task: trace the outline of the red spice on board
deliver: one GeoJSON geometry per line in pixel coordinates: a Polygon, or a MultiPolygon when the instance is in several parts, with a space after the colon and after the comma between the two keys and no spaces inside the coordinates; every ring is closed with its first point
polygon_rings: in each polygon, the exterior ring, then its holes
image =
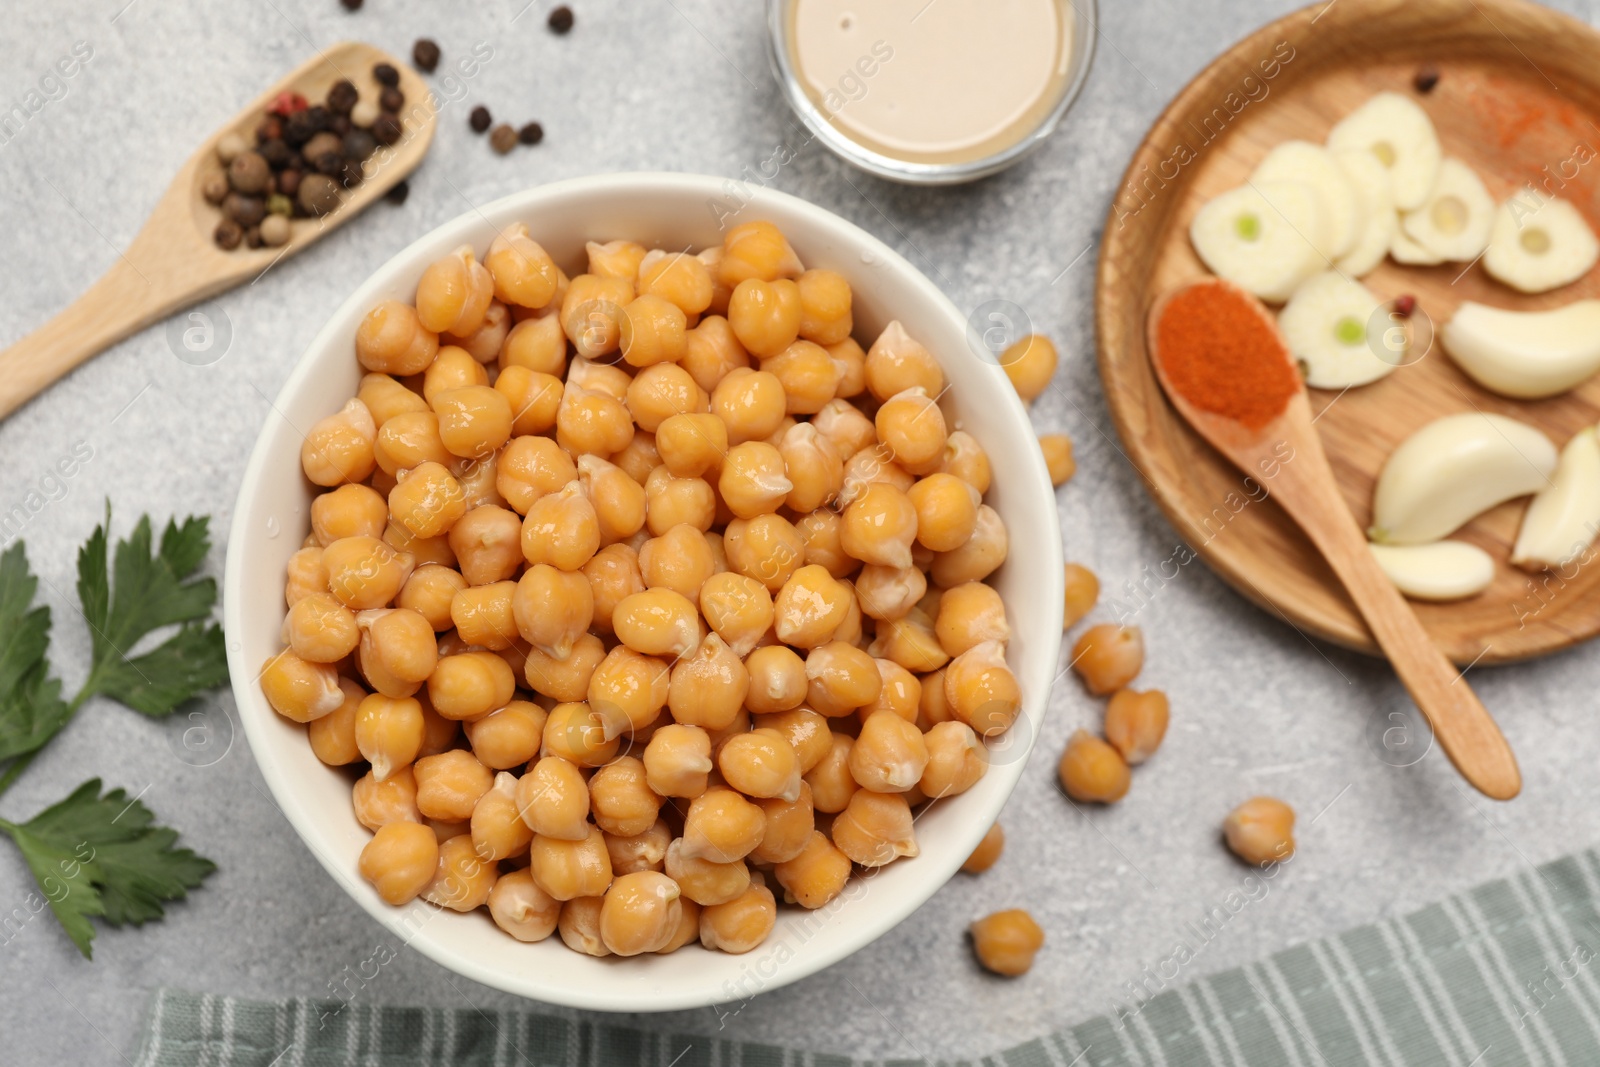
{"type": "Polygon", "coordinates": [[[1169,299],[1156,326],[1158,357],[1168,385],[1196,408],[1239,422],[1249,429],[1259,429],[1280,415],[1302,384],[1282,339],[1254,298],[1230,286],[1215,281],[1197,283],[1169,299]]]}

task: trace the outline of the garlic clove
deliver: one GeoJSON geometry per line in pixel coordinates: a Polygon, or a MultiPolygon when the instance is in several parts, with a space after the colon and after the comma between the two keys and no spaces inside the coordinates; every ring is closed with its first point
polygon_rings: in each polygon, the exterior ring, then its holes
{"type": "Polygon", "coordinates": [[[1447,158],[1442,161],[1434,190],[1419,208],[1401,214],[1400,226],[1412,240],[1428,251],[1446,260],[1465,262],[1476,259],[1486,249],[1494,221],[1495,203],[1480,179],[1472,169],[1458,159],[1447,158]]]}
{"type": "Polygon", "coordinates": [[[1353,184],[1330,151],[1321,145],[1302,140],[1289,140],[1275,146],[1252,173],[1249,183],[1259,188],[1267,183],[1296,182],[1313,189],[1320,205],[1323,221],[1318,249],[1327,259],[1335,259],[1349,253],[1364,228],[1365,218],[1353,184]]]}
{"type": "Polygon", "coordinates": [[[1344,151],[1334,153],[1334,157],[1355,190],[1363,223],[1352,247],[1340,257],[1335,265],[1338,271],[1350,277],[1362,277],[1374,270],[1388,253],[1395,232],[1398,228],[1398,216],[1394,207],[1392,179],[1388,169],[1370,152],[1344,151]]]}
{"type": "Polygon", "coordinates": [[[1524,293],[1543,293],[1578,280],[1600,259],[1600,243],[1581,213],[1568,201],[1553,198],[1536,204],[1537,194],[1525,191],[1502,203],[1496,212],[1489,242],[1482,264],[1489,275],[1524,293]]]}
{"type": "Polygon", "coordinates": [[[1380,473],[1374,493],[1373,520],[1369,535],[1373,541],[1389,544],[1414,545],[1440,540],[1484,511],[1514,498],[1543,490],[1557,466],[1557,450],[1551,441],[1534,427],[1500,415],[1470,412],[1439,418],[1412,434],[1391,454],[1380,473]]]}
{"type": "Polygon", "coordinates": [[[1559,567],[1585,551],[1600,531],[1600,439],[1592,426],[1577,433],[1563,449],[1553,478],[1533,499],[1524,516],[1510,559],[1513,565],[1533,570],[1559,567]]]}
{"type": "Polygon", "coordinates": [[[1213,273],[1270,303],[1283,303],[1301,282],[1328,264],[1319,248],[1323,244],[1324,214],[1317,192],[1301,182],[1265,182],[1238,187],[1214,198],[1202,206],[1190,225],[1190,238],[1198,256],[1213,273]]]}
{"type": "Polygon", "coordinates": [[[1389,320],[1381,318],[1375,328],[1371,322],[1382,301],[1363,285],[1333,270],[1315,275],[1298,287],[1278,317],[1278,324],[1293,357],[1303,365],[1307,384],[1315,388],[1338,389],[1366,384],[1390,374],[1403,360],[1404,352],[1385,358],[1379,356],[1380,345],[1369,338],[1369,331],[1387,329],[1389,320]]]}
{"type": "Polygon", "coordinates": [[[1370,545],[1378,564],[1402,594],[1413,599],[1439,602],[1458,600],[1474,596],[1488,588],[1494,578],[1494,561],[1487,552],[1474,545],[1460,541],[1444,540],[1425,544],[1411,545],[1370,545]]]}
{"type": "Polygon", "coordinates": [[[1395,205],[1402,210],[1416,209],[1427,199],[1435,185],[1441,162],[1441,150],[1436,131],[1426,112],[1412,100],[1396,92],[1382,92],[1374,96],[1335,125],[1327,136],[1327,146],[1334,151],[1363,151],[1371,154],[1390,171],[1395,205]]]}
{"type": "Polygon", "coordinates": [[[1440,331],[1441,344],[1461,369],[1485,388],[1506,396],[1525,399],[1548,397],[1574,388],[1600,370],[1600,300],[1585,299],[1554,309],[1539,311],[1512,311],[1466,301],[1440,331]]]}

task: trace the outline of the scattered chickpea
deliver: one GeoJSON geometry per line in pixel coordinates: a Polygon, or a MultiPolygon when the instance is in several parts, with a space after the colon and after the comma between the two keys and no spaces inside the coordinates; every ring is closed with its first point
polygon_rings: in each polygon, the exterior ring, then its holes
{"type": "Polygon", "coordinates": [[[1107,740],[1120,752],[1128,764],[1137,765],[1145,761],[1159,748],[1168,726],[1169,714],[1168,697],[1160,690],[1138,691],[1125,689],[1115,692],[1107,704],[1104,727],[1107,740]]]}
{"type": "Polygon", "coordinates": [[[1092,694],[1103,695],[1124,688],[1136,678],[1143,664],[1144,648],[1142,634],[1138,627],[1103,623],[1091,627],[1076,642],[1072,651],[1072,664],[1092,694]]]}
{"type": "Polygon", "coordinates": [[[1039,436],[1039,442],[1053,486],[1059,487],[1071,478],[1076,470],[1072,440],[1063,434],[1045,434],[1039,436]]]}
{"type": "Polygon", "coordinates": [[[1229,848],[1244,862],[1260,866],[1289,859],[1295,852],[1293,833],[1295,818],[1294,810],[1282,801],[1272,797],[1258,796],[1246,800],[1230,812],[1223,823],[1224,835],[1229,848]]]}
{"type": "Polygon", "coordinates": [[[1034,957],[1045,940],[1044,932],[1027,912],[1021,909],[1009,909],[994,913],[976,921],[970,927],[975,952],[980,963],[991,972],[1008,977],[1015,977],[1025,973],[1031,968],[1034,957]]]}
{"type": "Polygon", "coordinates": [[[1113,803],[1125,797],[1130,784],[1130,768],[1118,750],[1103,740],[1080,729],[1072,734],[1059,763],[1058,772],[1061,784],[1068,796],[1079,802],[1113,803]]]}
{"type": "Polygon", "coordinates": [[[1000,824],[997,822],[991,826],[977,846],[962,865],[961,869],[965,872],[975,874],[985,872],[996,863],[1003,851],[1005,843],[1005,834],[1000,824]]]}
{"type": "Polygon", "coordinates": [[[1056,371],[1059,359],[1055,345],[1046,337],[1037,334],[1028,336],[1013,344],[1000,355],[999,361],[1019,396],[1026,402],[1032,402],[1047,388],[1056,371]]]}
{"type": "Polygon", "coordinates": [[[1069,562],[1065,564],[1064,601],[1064,629],[1069,629],[1084,618],[1095,605],[1099,592],[1099,581],[1092,571],[1079,564],[1069,562]]]}

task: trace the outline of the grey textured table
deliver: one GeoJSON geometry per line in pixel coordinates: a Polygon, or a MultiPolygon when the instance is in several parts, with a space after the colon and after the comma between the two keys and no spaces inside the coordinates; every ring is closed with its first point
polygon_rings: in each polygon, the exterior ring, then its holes
{"type": "MultiPolygon", "coordinates": [[[[39,490],[49,502],[19,527],[56,617],[55,659],[69,686],[81,679],[88,643],[70,601],[75,550],[112,498],[122,533],[137,514],[208,513],[224,535],[244,462],[272,397],[323,320],[369,272],[421,233],[473,206],[534,183],[599,171],[656,168],[739,175],[799,133],[768,74],[758,4],[699,0],[577,2],[578,28],[564,40],[545,31],[546,0],[519,17],[524,0],[455,5],[377,0],[350,16],[333,0],[271,0],[258,4],[62,0],[7,4],[0,46],[0,102],[20,98],[81,40],[94,48],[89,64],[0,148],[0,345],[16,339],[75,297],[126,245],[183,157],[219,122],[320,44],[361,37],[406,55],[415,36],[435,36],[450,59],[486,39],[496,52],[452,108],[403,208],[379,205],[329,241],[216,302],[233,326],[231,350],[209,367],[179,361],[158,326],[118,345],[0,425],[0,513],[39,490]],[[498,159],[465,126],[466,107],[482,100],[510,121],[542,120],[545,145],[498,159]],[[47,474],[80,441],[93,457],[59,486],[47,474]]],[[[1274,792],[1299,809],[1301,854],[1266,896],[1248,902],[1197,955],[1183,976],[1219,970],[1311,936],[1380,917],[1593,841],[1600,818],[1593,705],[1600,649],[1581,648],[1534,665],[1471,672],[1518,752],[1527,780],[1521,799],[1498,807],[1467,792],[1438,752],[1403,770],[1380,762],[1366,737],[1371,721],[1407,704],[1389,672],[1362,657],[1314,643],[1244,602],[1198,563],[1165,584],[1140,616],[1151,654],[1142,682],[1173,694],[1173,727],[1160,755],[1137,774],[1131,797],[1111,810],[1076,811],[1054,787],[1054,759],[1071,729],[1098,722],[1099,706],[1069,680],[1057,685],[1039,751],[1007,810],[1008,852],[985,878],[960,877],[899,928],[841,965],[721,1015],[712,1010],[637,1019],[637,1025],[892,1057],[988,1051],[1111,1007],[1169,955],[1177,938],[1242,884],[1243,872],[1217,843],[1220,817],[1245,794],[1274,792]],[[1032,973],[1016,982],[990,978],[973,964],[962,931],[971,918],[1010,904],[1031,908],[1050,938],[1032,973]]],[[[319,867],[272,804],[242,735],[209,767],[179,760],[181,721],[155,722],[97,700],[45,753],[0,804],[6,817],[25,817],[94,773],[129,789],[221,870],[162,924],[101,934],[87,963],[49,919],[36,920],[0,948],[6,1063],[109,1062],[131,1047],[150,990],[162,983],[251,996],[329,995],[336,984],[372,1002],[509,1005],[512,1000],[404,951],[367,983],[351,975],[388,938],[319,867]]],[[[1037,428],[1072,434],[1081,470],[1059,497],[1066,553],[1093,566],[1113,595],[1170,556],[1178,542],[1115,443],[1092,362],[1094,244],[1124,161],[1164,102],[1220,49],[1290,4],[1106,3],[1094,73],[1063,129],[1023,166],[972,188],[917,192],[863,177],[812,144],[773,183],[840,213],[897,247],[965,306],[997,295],[1021,302],[1064,351],[1059,386],[1033,408],[1037,428]]],[[[32,888],[12,847],[0,843],[0,912],[32,888]]]]}

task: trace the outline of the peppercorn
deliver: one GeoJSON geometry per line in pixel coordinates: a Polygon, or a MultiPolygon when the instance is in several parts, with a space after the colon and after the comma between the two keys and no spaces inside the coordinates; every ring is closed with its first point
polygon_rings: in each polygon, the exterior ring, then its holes
{"type": "Polygon", "coordinates": [[[1414,313],[1416,306],[1416,297],[1410,294],[1404,294],[1394,299],[1393,308],[1396,315],[1403,319],[1408,319],[1414,313]]]}
{"type": "Polygon", "coordinates": [[[503,155],[513,150],[518,142],[518,135],[514,128],[506,124],[502,124],[495,127],[490,135],[490,142],[494,151],[503,155]]]}
{"type": "Polygon", "coordinates": [[[258,194],[264,190],[270,175],[270,168],[265,158],[259,153],[252,151],[245,151],[234,157],[228,166],[228,179],[233,188],[241,193],[258,194]]]}
{"type": "Polygon", "coordinates": [[[276,193],[266,198],[266,210],[269,218],[274,215],[289,216],[293,211],[293,205],[288,196],[282,193],[276,193]]]}
{"type": "Polygon", "coordinates": [[[259,233],[262,243],[270,247],[278,247],[287,243],[291,234],[291,225],[287,214],[269,214],[259,226],[259,233]]]}
{"type": "Polygon", "coordinates": [[[348,115],[334,114],[329,122],[328,131],[342,138],[354,128],[354,124],[348,115]]]}
{"type": "Polygon", "coordinates": [[[379,105],[381,110],[386,112],[397,113],[403,108],[405,101],[405,96],[398,88],[386,87],[379,94],[379,105]]]}
{"type": "Polygon", "coordinates": [[[296,112],[290,116],[282,123],[282,137],[290,146],[299,147],[311,139],[319,130],[314,124],[308,110],[296,112]]]}
{"type": "Polygon", "coordinates": [[[380,112],[377,102],[365,98],[357,102],[353,108],[350,116],[352,124],[357,128],[369,128],[379,116],[380,112]]]}
{"type": "Polygon", "coordinates": [[[312,161],[313,168],[317,173],[329,176],[336,176],[342,169],[345,161],[341,151],[326,151],[315,157],[312,161]]]}
{"type": "Polygon", "coordinates": [[[297,196],[303,173],[299,168],[290,167],[283,170],[277,176],[278,192],[292,201],[297,196]]]}
{"type": "Polygon", "coordinates": [[[548,26],[551,31],[559,35],[564,35],[572,29],[576,18],[570,7],[562,5],[552,10],[548,18],[548,26]]]}
{"type": "Polygon", "coordinates": [[[288,165],[293,157],[293,150],[281,139],[273,139],[261,143],[258,148],[259,153],[271,168],[278,170],[288,165]]]}
{"type": "Polygon", "coordinates": [[[259,226],[253,226],[246,229],[243,236],[243,241],[247,248],[254,249],[261,247],[263,243],[259,226]]]}
{"type": "Polygon", "coordinates": [[[230,250],[237,248],[243,237],[243,229],[231,219],[224,218],[218,224],[214,232],[214,241],[221,249],[230,250]]]}
{"type": "Polygon", "coordinates": [[[542,141],[544,132],[540,123],[536,122],[529,122],[520,128],[518,135],[519,142],[524,145],[536,145],[542,141]]]}
{"type": "Polygon", "coordinates": [[[369,130],[351,130],[343,139],[342,143],[344,156],[359,163],[370,157],[376,149],[378,143],[369,130]]]}
{"type": "Polygon", "coordinates": [[[339,206],[340,199],[338,186],[332,178],[319,174],[311,174],[304,177],[299,184],[298,203],[311,215],[322,216],[331,212],[339,206]]]}
{"type": "Polygon", "coordinates": [[[477,105],[470,113],[469,122],[470,128],[476,133],[484,133],[492,124],[492,117],[488,108],[482,105],[477,105]]]}
{"type": "Polygon", "coordinates": [[[317,131],[327,130],[332,118],[332,113],[325,107],[321,105],[306,108],[306,114],[317,131]]]}
{"type": "Polygon", "coordinates": [[[220,161],[225,165],[230,163],[238,156],[249,149],[243,137],[236,133],[229,132],[220,137],[216,145],[216,153],[220,161]]]}
{"type": "Polygon", "coordinates": [[[341,161],[341,166],[339,172],[333,176],[346,189],[353,188],[361,184],[364,179],[364,174],[361,162],[346,159],[341,161]]]}
{"type": "Polygon", "coordinates": [[[1419,93],[1426,94],[1431,92],[1436,86],[1441,78],[1438,70],[1430,66],[1425,66],[1418,70],[1414,77],[1414,86],[1419,93]]]}
{"type": "Polygon", "coordinates": [[[338,153],[342,152],[342,140],[329,131],[323,131],[316,134],[306,142],[301,151],[306,159],[314,161],[322,155],[329,152],[338,153]]]}
{"type": "Polygon", "coordinates": [[[370,129],[371,134],[380,145],[392,145],[400,139],[403,131],[403,127],[398,117],[386,112],[380,114],[373,123],[370,129]]]}
{"type": "Polygon", "coordinates": [[[258,143],[264,143],[269,140],[283,138],[283,130],[281,121],[276,116],[268,116],[257,127],[255,136],[258,143]]]}
{"type": "Polygon", "coordinates": [[[440,60],[441,53],[439,45],[430,38],[421,38],[415,42],[412,55],[415,65],[425,73],[433,73],[436,69],[440,60]]]}
{"type": "Polygon", "coordinates": [[[403,179],[390,188],[386,193],[384,198],[389,203],[396,206],[404,204],[409,194],[409,183],[403,179]]]}
{"type": "Polygon", "coordinates": [[[282,90],[275,97],[268,109],[269,113],[285,116],[305,110],[308,106],[308,102],[302,94],[288,90],[282,90]]]}
{"type": "Polygon", "coordinates": [[[363,5],[363,0],[341,0],[341,4],[347,11],[354,12],[359,11],[363,5]]]}
{"type": "Polygon", "coordinates": [[[380,85],[389,86],[398,86],[399,78],[399,72],[393,65],[386,63],[378,63],[373,68],[373,76],[380,85]]]}
{"type": "Polygon", "coordinates": [[[237,223],[243,228],[258,224],[265,215],[265,198],[233,192],[227,195],[221,205],[224,215],[237,223]]]}
{"type": "Polygon", "coordinates": [[[220,204],[230,191],[230,187],[227,177],[219,171],[214,171],[207,174],[202,181],[201,190],[204,197],[209,203],[220,204]]]}
{"type": "Polygon", "coordinates": [[[331,86],[326,97],[326,105],[331,112],[340,115],[348,115],[351,109],[359,99],[359,92],[352,82],[347,79],[341,79],[331,86]]]}

